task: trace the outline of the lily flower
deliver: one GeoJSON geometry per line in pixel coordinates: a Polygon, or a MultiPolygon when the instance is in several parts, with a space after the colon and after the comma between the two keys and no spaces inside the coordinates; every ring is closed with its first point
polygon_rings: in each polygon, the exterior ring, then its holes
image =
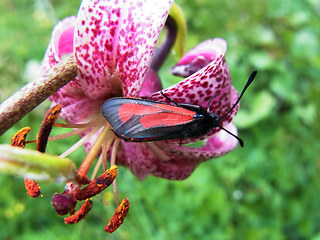
{"type": "MultiPolygon", "coordinates": [[[[72,133],[79,133],[82,137],[77,146],[84,144],[89,154],[79,169],[80,173],[86,175],[96,156],[101,152],[101,156],[95,168],[104,163],[105,170],[105,158],[111,155],[118,165],[123,165],[129,168],[139,179],[143,179],[149,175],[175,180],[186,179],[201,162],[224,155],[236,147],[238,141],[232,136],[218,128],[213,130],[207,135],[197,139],[183,139],[182,144],[205,140],[204,145],[198,149],[180,145],[180,140],[170,140],[148,143],[139,143],[113,142],[115,138],[108,124],[102,116],[100,110],[101,106],[107,99],[118,96],[143,97],[147,99],[162,102],[169,102],[160,93],[158,78],[154,77],[154,70],[150,70],[157,41],[168,14],[172,1],[124,1],[108,1],[100,2],[85,0],[82,4],[77,17],[71,17],[63,20],[54,29],[51,41],[41,67],[44,71],[57,64],[63,58],[71,54],[75,56],[78,67],[78,77],[57,92],[50,98],[53,103],[62,105],[60,117],[70,123],[69,127],[79,128],[72,133]],[[109,151],[111,144],[115,149],[109,151]],[[148,82],[153,84],[143,84],[148,82]]],[[[178,103],[184,103],[198,105],[206,107],[209,99],[214,95],[221,94],[212,100],[210,110],[220,116],[224,115],[236,101],[239,93],[231,86],[231,80],[229,70],[225,60],[226,42],[222,39],[213,39],[204,42],[187,53],[172,71],[186,78],[180,82],[162,91],[167,97],[178,103]]],[[[222,127],[237,135],[237,130],[232,120],[238,109],[238,105],[221,123],[222,127]]],[[[63,154],[64,158],[71,150],[63,154]]]]}
{"type": "Polygon", "coordinates": [[[207,40],[189,51],[172,70],[173,74],[183,77],[182,81],[166,89],[162,89],[160,79],[157,72],[165,59],[173,44],[176,36],[176,21],[168,16],[173,0],[160,1],[156,0],[113,0],[109,1],[83,0],[77,17],[70,17],[63,20],[56,26],[42,64],[42,71],[46,72],[71,55],[76,61],[78,72],[77,77],[51,96],[52,108],[48,111],[40,129],[37,140],[29,141],[24,140],[30,129],[26,128],[19,131],[12,139],[12,147],[5,149],[8,153],[4,156],[10,170],[20,166],[27,166],[21,174],[29,173],[25,180],[26,188],[31,197],[42,196],[35,177],[39,176],[39,172],[48,172],[41,177],[67,180],[67,184],[62,194],[55,193],[52,199],[52,204],[59,215],[72,215],[64,219],[66,224],[74,224],[85,218],[93,204],[91,199],[113,183],[118,208],[104,230],[112,233],[122,224],[130,205],[128,199],[124,199],[119,206],[118,202],[115,181],[117,174],[117,165],[126,166],[141,180],[149,175],[174,180],[186,179],[201,162],[226,154],[237,146],[238,140],[234,137],[238,132],[232,120],[238,110],[238,105],[229,112],[230,108],[237,102],[238,93],[231,85],[231,80],[228,66],[225,60],[227,45],[225,41],[219,38],[207,40]],[[107,100],[116,96],[137,97],[170,104],[169,99],[178,103],[197,105],[206,108],[210,99],[210,111],[220,116],[225,116],[219,123],[221,127],[213,129],[202,137],[148,142],[123,142],[115,136],[109,124],[101,114],[101,106],[107,100]],[[81,139],[58,157],[44,154],[48,141],[70,136],[80,134],[81,139]],[[71,160],[64,158],[83,144],[88,152],[78,170],[71,160]],[[65,127],[75,129],[67,134],[50,137],[52,127],[65,127]],[[164,24],[168,29],[165,42],[156,49],[156,45],[164,24]],[[22,149],[25,144],[37,141],[37,152],[22,149]],[[196,148],[185,145],[203,140],[203,146],[196,148]],[[77,201],[85,201],[79,210],[75,211],[77,201]],[[58,117],[63,119],[68,123],[56,123],[58,117]],[[102,164],[103,172],[100,176],[96,176],[102,164]],[[99,159],[92,170],[97,155],[99,159]],[[107,158],[111,166],[107,170],[107,158]],[[90,179],[87,175],[91,169],[92,173],[90,179]]]}

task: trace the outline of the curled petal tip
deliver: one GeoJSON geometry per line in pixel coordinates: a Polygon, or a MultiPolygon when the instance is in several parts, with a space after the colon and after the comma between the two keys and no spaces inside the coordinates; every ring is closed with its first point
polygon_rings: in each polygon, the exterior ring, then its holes
{"type": "Polygon", "coordinates": [[[192,49],[186,54],[182,58],[178,63],[178,64],[171,69],[172,74],[183,77],[188,77],[217,59],[220,55],[224,56],[227,49],[227,44],[225,40],[220,38],[216,38],[214,39],[210,39],[203,42],[198,45],[192,49]]]}
{"type": "Polygon", "coordinates": [[[48,47],[44,58],[42,62],[42,71],[45,72],[58,63],[63,57],[65,55],[73,53],[73,47],[74,31],[76,20],[76,16],[72,16],[66,18],[62,20],[57,24],[53,30],[50,42],[48,47]]]}

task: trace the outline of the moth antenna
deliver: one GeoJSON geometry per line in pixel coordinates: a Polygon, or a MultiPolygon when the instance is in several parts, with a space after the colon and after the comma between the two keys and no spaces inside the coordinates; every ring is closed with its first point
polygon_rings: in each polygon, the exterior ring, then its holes
{"type": "Polygon", "coordinates": [[[225,131],[231,135],[238,140],[239,143],[242,148],[244,146],[244,144],[243,140],[228,130],[219,125],[218,127],[225,131]]]}
{"type": "Polygon", "coordinates": [[[173,103],[178,106],[179,106],[179,104],[173,100],[171,99],[167,96],[161,91],[162,92],[160,92],[163,97],[164,97],[169,101],[173,103]]]}
{"type": "Polygon", "coordinates": [[[248,80],[241,93],[235,104],[229,109],[227,113],[223,115],[220,119],[220,121],[226,117],[234,108],[239,102],[247,88],[248,88],[253,81],[257,73],[256,69],[255,71],[253,71],[248,79],[248,80]]]}
{"type": "Polygon", "coordinates": [[[220,95],[220,92],[218,93],[209,99],[207,107],[207,111],[209,112],[210,108],[210,104],[212,99],[220,95]]]}

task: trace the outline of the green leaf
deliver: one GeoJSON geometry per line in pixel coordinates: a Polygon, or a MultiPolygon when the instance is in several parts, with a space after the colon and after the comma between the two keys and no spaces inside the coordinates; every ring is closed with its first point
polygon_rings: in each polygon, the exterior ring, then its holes
{"type": "Polygon", "coordinates": [[[18,176],[26,177],[31,179],[40,180],[53,180],[57,181],[74,180],[77,172],[74,163],[70,159],[66,158],[60,158],[57,156],[41,153],[35,150],[25,149],[8,145],[0,145],[0,172],[18,176]]]}

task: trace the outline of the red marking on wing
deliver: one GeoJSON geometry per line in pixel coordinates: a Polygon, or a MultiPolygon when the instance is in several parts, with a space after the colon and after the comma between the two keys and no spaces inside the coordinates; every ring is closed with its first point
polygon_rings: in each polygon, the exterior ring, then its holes
{"type": "Polygon", "coordinates": [[[196,114],[195,112],[181,107],[175,106],[164,104],[155,104],[154,106],[162,109],[165,110],[176,113],[182,115],[187,115],[192,117],[196,114]]]}
{"type": "Polygon", "coordinates": [[[137,103],[124,103],[118,108],[118,112],[120,120],[124,122],[128,121],[131,117],[136,115],[141,117],[140,122],[142,126],[146,128],[158,126],[171,126],[183,124],[192,121],[193,117],[196,113],[195,112],[181,107],[164,104],[158,103],[151,105],[145,105],[137,103]]]}
{"type": "MultiPolygon", "coordinates": [[[[183,124],[190,122],[193,118],[193,115],[186,115],[178,113],[167,112],[163,112],[161,113],[154,114],[150,115],[146,115],[144,116],[140,119],[140,123],[144,126],[142,127],[148,128],[158,126],[171,126],[183,124]]],[[[195,112],[189,111],[193,113],[195,112]]]]}
{"type": "Polygon", "coordinates": [[[126,122],[127,121],[134,115],[157,114],[156,113],[162,112],[162,110],[153,106],[150,106],[132,103],[125,103],[121,105],[118,110],[119,117],[122,122],[126,122]]]}

